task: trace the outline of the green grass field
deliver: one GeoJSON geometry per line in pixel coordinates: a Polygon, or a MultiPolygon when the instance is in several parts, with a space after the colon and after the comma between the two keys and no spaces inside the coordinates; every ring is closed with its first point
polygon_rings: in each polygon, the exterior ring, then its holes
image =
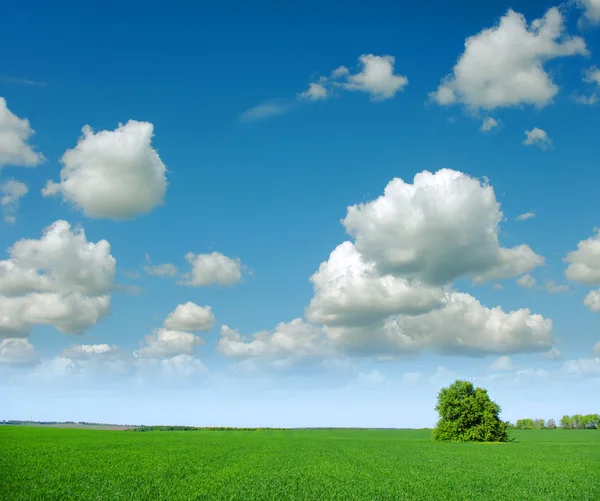
{"type": "Polygon", "coordinates": [[[316,430],[227,432],[196,431],[186,432],[134,432],[1,426],[0,431],[0,500],[132,500],[136,499],[193,500],[412,500],[600,500],[600,432],[596,430],[512,432],[516,442],[504,444],[433,443],[429,431],[320,431],[316,430]]]}

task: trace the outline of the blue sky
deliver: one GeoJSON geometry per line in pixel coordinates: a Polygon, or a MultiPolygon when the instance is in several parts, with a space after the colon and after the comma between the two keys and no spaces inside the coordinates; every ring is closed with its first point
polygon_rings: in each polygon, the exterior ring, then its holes
{"type": "Polygon", "coordinates": [[[5,219],[0,224],[0,388],[5,406],[2,418],[69,419],[178,424],[404,426],[433,425],[436,391],[455,377],[469,378],[489,388],[509,419],[597,411],[587,397],[600,383],[599,309],[600,257],[597,156],[600,8],[596,0],[564,4],[538,1],[400,5],[393,2],[289,5],[230,3],[209,7],[134,5],[97,8],[80,4],[5,8],[7,23],[0,36],[7,50],[0,66],[0,198],[5,219]]]}

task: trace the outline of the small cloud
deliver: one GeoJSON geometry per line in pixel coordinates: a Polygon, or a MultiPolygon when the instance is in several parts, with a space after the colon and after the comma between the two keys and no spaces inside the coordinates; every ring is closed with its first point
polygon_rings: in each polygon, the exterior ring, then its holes
{"type": "MultiPolygon", "coordinates": [[[[590,68],[583,71],[583,76],[582,80],[587,83],[595,85],[600,90],[600,70],[595,66],[590,67],[590,68]]],[[[598,102],[599,98],[597,92],[594,91],[591,95],[584,95],[577,93],[573,95],[574,101],[580,104],[587,105],[594,105],[598,102]]],[[[600,13],[600,7],[598,8],[600,13]]],[[[600,1],[598,4],[600,6],[600,1]]]]}
{"type": "Polygon", "coordinates": [[[137,271],[126,271],[122,273],[126,278],[130,279],[135,280],[140,278],[140,273],[137,271]]]}
{"type": "Polygon", "coordinates": [[[509,356],[501,356],[493,362],[490,366],[491,370],[502,371],[506,371],[515,370],[517,367],[513,363],[509,356]]]}
{"type": "Polygon", "coordinates": [[[44,87],[48,85],[44,82],[41,82],[23,78],[18,78],[5,76],[1,76],[0,79],[3,82],[8,83],[12,83],[26,85],[40,87],[44,87]]]}
{"type": "Polygon", "coordinates": [[[328,90],[320,83],[310,83],[308,89],[302,93],[298,93],[297,98],[300,100],[306,100],[311,101],[324,100],[328,98],[329,96],[328,90]]]}
{"type": "Polygon", "coordinates": [[[2,206],[5,221],[10,224],[14,224],[16,220],[16,214],[19,207],[20,199],[29,192],[27,185],[21,182],[13,180],[9,180],[0,184],[0,206],[2,206]]]}
{"type": "Polygon", "coordinates": [[[566,284],[557,285],[554,281],[550,280],[550,281],[546,282],[545,287],[547,292],[554,294],[559,293],[564,293],[569,291],[570,289],[568,285],[566,284]]]}
{"type": "Polygon", "coordinates": [[[600,357],[600,341],[596,343],[595,344],[593,349],[593,353],[596,357],[600,357]]]}
{"type": "Polygon", "coordinates": [[[371,385],[378,385],[384,383],[386,379],[384,375],[380,371],[375,369],[369,372],[362,372],[358,374],[358,378],[359,382],[371,385]]]}
{"type": "Polygon", "coordinates": [[[273,117],[283,115],[291,111],[294,106],[292,103],[286,102],[268,101],[253,107],[240,114],[239,119],[243,122],[252,122],[264,120],[273,117]]]}
{"type": "Polygon", "coordinates": [[[535,286],[536,282],[536,279],[534,278],[529,274],[525,274],[516,280],[517,284],[522,287],[526,288],[531,289],[535,286]]]}
{"type": "Polygon", "coordinates": [[[600,289],[594,290],[589,292],[586,296],[584,300],[584,305],[592,311],[596,312],[600,312],[600,289]]]}
{"type": "Polygon", "coordinates": [[[542,150],[546,150],[550,146],[552,142],[545,131],[542,129],[536,127],[531,130],[525,130],[526,139],[523,141],[523,145],[528,146],[534,145],[539,146],[542,150]]]}
{"type": "Polygon", "coordinates": [[[492,288],[494,289],[492,290],[503,290],[504,288],[505,287],[501,284],[497,283],[498,284],[493,284],[492,288]]]}
{"type": "Polygon", "coordinates": [[[515,218],[517,219],[515,220],[522,221],[534,218],[536,217],[536,214],[533,212],[527,212],[522,214],[521,214],[515,218]]]}
{"type": "Polygon", "coordinates": [[[555,348],[553,348],[548,351],[542,354],[542,357],[547,360],[560,360],[562,359],[562,355],[560,351],[555,348]]]}
{"type": "Polygon", "coordinates": [[[573,99],[575,102],[579,104],[591,106],[596,104],[597,103],[599,99],[597,94],[593,92],[593,94],[586,96],[587,95],[575,94],[573,95],[573,99]]]}
{"type": "Polygon", "coordinates": [[[148,253],[145,255],[146,263],[143,268],[146,273],[151,276],[170,277],[174,277],[178,273],[178,269],[174,264],[170,263],[165,263],[156,265],[152,265],[151,259],[148,253]]]}
{"type": "Polygon", "coordinates": [[[487,133],[491,131],[494,128],[499,126],[499,124],[497,120],[490,116],[485,118],[480,129],[482,132],[487,133]]]}

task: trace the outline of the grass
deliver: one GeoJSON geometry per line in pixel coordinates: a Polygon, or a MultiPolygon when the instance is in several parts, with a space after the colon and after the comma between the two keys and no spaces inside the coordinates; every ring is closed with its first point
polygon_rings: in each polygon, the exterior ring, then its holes
{"type": "Polygon", "coordinates": [[[429,431],[312,430],[225,432],[209,431],[137,433],[133,432],[1,426],[0,431],[0,499],[5,500],[257,500],[511,500],[600,500],[600,431],[512,431],[515,441],[507,444],[432,443],[429,431]]]}

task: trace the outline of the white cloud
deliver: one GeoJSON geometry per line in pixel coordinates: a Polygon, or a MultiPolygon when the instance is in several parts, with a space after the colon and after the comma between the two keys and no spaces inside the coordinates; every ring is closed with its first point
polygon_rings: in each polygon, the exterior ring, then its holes
{"type": "Polygon", "coordinates": [[[496,283],[498,284],[493,284],[492,288],[495,290],[503,290],[504,288],[505,287],[501,284],[496,283]]]}
{"type": "Polygon", "coordinates": [[[63,365],[71,371],[88,374],[97,373],[106,373],[121,374],[130,372],[133,368],[131,355],[122,351],[117,345],[99,344],[94,345],[72,345],[62,351],[57,358],[61,360],[70,360],[70,365],[63,362],[58,365],[63,365]]]}
{"type": "Polygon", "coordinates": [[[9,180],[0,184],[0,204],[3,209],[5,221],[10,224],[14,224],[16,220],[16,216],[19,206],[20,199],[28,193],[28,188],[26,184],[15,180],[9,180]]]}
{"type": "Polygon", "coordinates": [[[568,285],[566,284],[557,285],[554,281],[550,280],[550,281],[546,282],[545,287],[546,285],[546,291],[550,293],[564,293],[569,291],[570,289],[568,285]]]}
{"type": "Polygon", "coordinates": [[[492,187],[462,173],[447,169],[443,169],[433,174],[427,171],[415,175],[413,184],[409,184],[398,178],[393,179],[386,187],[383,195],[371,202],[351,206],[342,222],[348,233],[356,239],[356,249],[366,260],[375,262],[379,272],[407,278],[417,278],[432,284],[448,283],[462,276],[475,276],[475,281],[484,282],[502,278],[508,278],[523,274],[542,264],[544,260],[524,244],[510,249],[501,248],[498,241],[499,224],[503,217],[492,187]]]}
{"type": "Polygon", "coordinates": [[[149,254],[145,254],[146,263],[143,268],[146,273],[151,276],[169,277],[173,277],[178,274],[178,269],[174,264],[170,263],[165,263],[156,265],[152,265],[152,262],[149,254]]]}
{"type": "Polygon", "coordinates": [[[191,332],[208,331],[215,325],[216,321],[215,317],[210,306],[201,307],[192,302],[188,301],[187,303],[178,305],[175,310],[168,315],[163,324],[166,329],[176,331],[186,331],[191,332]]]}
{"type": "Polygon", "coordinates": [[[584,18],[588,21],[593,24],[600,23],[600,0],[577,0],[577,2],[584,10],[584,18]]]}
{"type": "Polygon", "coordinates": [[[360,372],[357,376],[359,382],[364,384],[371,385],[381,385],[386,381],[386,377],[377,369],[374,369],[368,372],[360,372]]]}
{"type": "Polygon", "coordinates": [[[306,357],[323,355],[327,353],[327,349],[323,336],[321,328],[307,323],[298,318],[287,323],[282,322],[277,325],[273,331],[263,331],[252,335],[249,340],[244,339],[237,330],[232,329],[225,325],[221,327],[221,336],[217,345],[217,350],[228,357],[241,358],[267,357],[281,359],[298,359],[306,357]]]}
{"type": "Polygon", "coordinates": [[[599,100],[598,94],[594,93],[590,95],[584,95],[576,94],[572,97],[577,103],[590,106],[597,104],[599,100]]]}
{"type": "Polygon", "coordinates": [[[440,306],[443,293],[440,288],[423,285],[417,281],[410,281],[389,275],[379,276],[376,272],[374,263],[364,261],[351,242],[344,242],[331,253],[329,260],[321,264],[318,270],[310,279],[314,286],[315,294],[306,312],[307,319],[312,322],[333,325],[361,324],[389,315],[402,313],[409,314],[419,314],[440,306]]]}
{"type": "Polygon", "coordinates": [[[569,360],[565,361],[562,368],[563,372],[572,375],[585,377],[586,376],[593,376],[600,375],[600,357],[593,358],[587,359],[569,360]]]}
{"type": "MultiPolygon", "coordinates": [[[[360,91],[368,93],[373,101],[379,101],[392,98],[408,84],[408,80],[405,76],[398,74],[394,74],[395,57],[388,55],[382,56],[378,56],[371,54],[364,54],[358,57],[363,69],[357,74],[346,74],[346,81],[341,85],[346,89],[352,91],[360,91]]],[[[337,69],[338,77],[340,68],[337,69]]]]}
{"type": "Polygon", "coordinates": [[[526,369],[517,370],[516,375],[516,379],[531,378],[546,378],[550,376],[549,372],[543,369],[526,368],[526,369]]]}
{"type": "MultiPolygon", "coordinates": [[[[588,83],[592,83],[597,85],[600,86],[600,70],[595,66],[593,66],[588,69],[584,70],[584,74],[583,81],[588,83]]],[[[600,1],[599,4],[600,6],[600,1]]]]}
{"type": "Polygon", "coordinates": [[[536,279],[529,274],[525,274],[517,279],[516,281],[518,285],[522,287],[531,289],[535,286],[537,282],[536,279]]]}
{"type": "Polygon", "coordinates": [[[530,219],[535,218],[536,214],[533,212],[527,212],[522,214],[521,214],[515,218],[517,219],[515,220],[522,221],[530,219]]]}
{"type": "Polygon", "coordinates": [[[532,129],[525,131],[526,138],[523,142],[523,145],[530,146],[535,145],[539,147],[544,150],[548,148],[552,143],[550,139],[545,131],[536,127],[532,129]]]}
{"type": "Polygon", "coordinates": [[[419,316],[411,316],[401,315],[388,317],[376,324],[363,326],[341,327],[325,327],[324,330],[331,345],[338,350],[360,355],[416,353],[426,349],[444,354],[479,355],[498,353],[524,353],[541,351],[552,346],[552,321],[536,314],[532,314],[527,308],[506,313],[499,306],[489,309],[480,304],[476,299],[468,294],[452,292],[444,299],[444,307],[419,316]]]}
{"type": "Polygon", "coordinates": [[[502,356],[495,360],[490,366],[491,370],[502,371],[508,371],[515,370],[516,366],[513,364],[512,359],[508,356],[502,356]]]}
{"type": "Polygon", "coordinates": [[[196,374],[209,372],[206,367],[199,359],[187,354],[181,354],[170,358],[162,360],[160,364],[161,368],[166,375],[179,376],[190,376],[196,374]]]}
{"type": "Polygon", "coordinates": [[[120,348],[114,345],[102,344],[98,344],[96,345],[72,345],[65,349],[60,354],[60,358],[67,358],[75,360],[89,360],[98,357],[104,357],[108,358],[122,355],[120,348]]]}
{"type": "Polygon", "coordinates": [[[34,348],[27,339],[17,338],[7,338],[5,339],[0,339],[0,365],[32,365],[39,362],[39,357],[34,348]]]}
{"type": "Polygon", "coordinates": [[[596,343],[595,344],[593,348],[593,354],[598,357],[600,357],[600,341],[596,343]]]}
{"type": "Polygon", "coordinates": [[[203,344],[204,342],[200,337],[190,333],[178,331],[174,331],[164,328],[154,330],[153,334],[145,336],[141,348],[134,352],[135,357],[159,359],[164,359],[173,357],[180,354],[193,355],[196,346],[203,344]]]}
{"type": "Polygon", "coordinates": [[[562,355],[560,351],[559,350],[555,348],[551,348],[550,350],[542,354],[542,357],[548,360],[560,360],[562,359],[562,355]]]}
{"type": "Polygon", "coordinates": [[[34,133],[27,119],[22,119],[15,115],[8,109],[6,100],[0,96],[0,171],[3,166],[8,165],[30,167],[34,167],[45,161],[44,156],[40,153],[35,152],[33,148],[28,144],[28,141],[34,133]]]}
{"type": "Polygon", "coordinates": [[[75,148],[66,151],[61,159],[63,167],[60,173],[61,182],[57,183],[49,180],[42,192],[45,197],[61,193],[64,200],[71,203],[89,217],[116,220],[132,219],[136,216],[145,214],[162,204],[167,187],[166,168],[152,144],[154,126],[150,123],[131,120],[124,125],[120,124],[114,131],[105,130],[94,133],[90,126],[82,127],[83,134],[75,148]]]}
{"type": "Polygon", "coordinates": [[[497,120],[490,116],[484,119],[481,126],[480,130],[485,133],[489,132],[494,128],[498,126],[499,124],[497,120]]]}
{"type": "Polygon", "coordinates": [[[15,243],[9,250],[10,259],[0,262],[0,337],[25,337],[34,325],[51,325],[65,333],[80,333],[103,319],[109,313],[110,293],[114,287],[116,260],[110,253],[110,244],[104,240],[94,243],[88,242],[83,229],[72,231],[68,222],[59,220],[44,230],[42,238],[38,240],[23,239],[15,243]]]}
{"type": "Polygon", "coordinates": [[[578,243],[577,250],[568,253],[564,261],[570,263],[564,273],[569,280],[577,281],[587,285],[600,285],[600,229],[596,229],[596,234],[587,240],[583,240],[578,243]]]}
{"type": "Polygon", "coordinates": [[[299,100],[306,100],[311,101],[324,100],[328,98],[329,94],[327,88],[321,83],[310,83],[309,88],[305,91],[297,95],[299,100]]]}
{"type": "Polygon", "coordinates": [[[263,120],[268,118],[285,114],[289,112],[293,107],[293,105],[287,102],[270,101],[260,104],[249,109],[240,114],[240,120],[243,122],[251,122],[263,120]]]}
{"type": "Polygon", "coordinates": [[[462,103],[471,108],[493,109],[501,107],[531,104],[540,107],[547,105],[560,90],[543,67],[545,62],[560,56],[587,55],[587,50],[584,40],[580,37],[566,35],[563,17],[558,8],[550,8],[542,18],[535,20],[528,26],[524,16],[510,9],[500,20],[498,24],[466,39],[464,51],[454,67],[453,73],[443,79],[437,91],[431,93],[430,97],[440,105],[462,103]]]}
{"type": "Polygon", "coordinates": [[[584,300],[585,306],[591,310],[596,312],[600,312],[600,289],[594,290],[589,292],[586,296],[584,300]]]}
{"type": "Polygon", "coordinates": [[[184,277],[178,284],[197,287],[208,286],[214,284],[231,285],[241,281],[242,277],[242,264],[239,258],[231,258],[217,252],[213,252],[209,254],[198,254],[188,253],[185,257],[192,267],[191,272],[184,277]]]}
{"type": "Polygon", "coordinates": [[[600,99],[598,95],[598,90],[600,90],[600,70],[595,66],[593,66],[583,71],[583,76],[582,80],[587,83],[594,85],[595,90],[592,94],[586,95],[582,95],[576,92],[573,97],[576,102],[580,104],[587,105],[595,105],[600,99]]]}

